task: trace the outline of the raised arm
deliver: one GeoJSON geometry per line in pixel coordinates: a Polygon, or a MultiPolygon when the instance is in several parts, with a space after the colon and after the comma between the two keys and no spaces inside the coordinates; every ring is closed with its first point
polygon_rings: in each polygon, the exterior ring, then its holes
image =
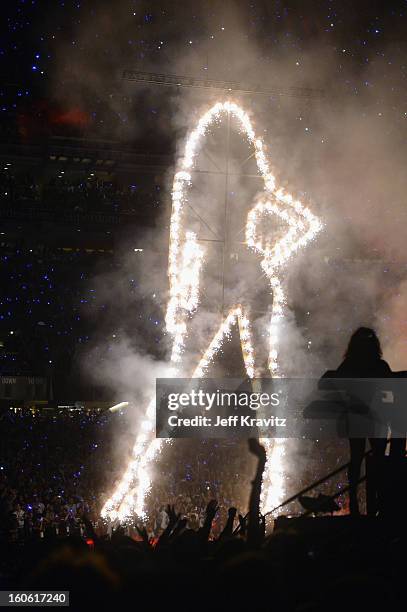
{"type": "Polygon", "coordinates": [[[256,546],[260,544],[263,538],[263,533],[262,524],[260,518],[260,500],[263,474],[266,463],[266,452],[264,446],[261,445],[257,439],[253,438],[249,440],[249,451],[256,456],[258,460],[255,476],[252,482],[249,504],[248,529],[248,542],[252,545],[256,546]]]}

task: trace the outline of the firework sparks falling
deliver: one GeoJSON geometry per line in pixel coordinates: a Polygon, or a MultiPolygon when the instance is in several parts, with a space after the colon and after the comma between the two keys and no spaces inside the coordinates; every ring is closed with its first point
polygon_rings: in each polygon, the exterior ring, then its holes
{"type": "MultiPolygon", "coordinates": [[[[168,269],[169,283],[169,298],[166,315],[166,327],[173,339],[171,362],[174,366],[173,375],[179,372],[188,327],[187,322],[197,308],[199,300],[199,283],[204,254],[193,232],[183,232],[183,209],[187,199],[187,192],[192,180],[190,172],[194,166],[201,142],[210,126],[227,113],[237,120],[244,135],[253,147],[258,169],[264,183],[264,193],[248,214],[246,228],[246,245],[261,257],[261,266],[268,279],[273,297],[269,331],[269,353],[268,364],[272,376],[281,376],[278,366],[278,329],[284,313],[285,298],[278,272],[291,256],[316,236],[322,226],[319,220],[305,207],[281,189],[276,189],[276,180],[270,169],[264,149],[263,141],[257,137],[248,114],[235,102],[218,102],[202,115],[186,142],[184,156],[173,180],[168,269]],[[289,226],[284,236],[273,245],[261,235],[263,217],[274,214],[289,226]]],[[[151,485],[148,465],[161,449],[165,440],[154,438],[155,399],[151,399],[133,449],[133,456],[119,485],[102,510],[102,516],[122,520],[131,514],[144,515],[144,498],[151,485]]],[[[198,378],[202,377],[234,324],[238,323],[246,372],[251,379],[255,377],[254,355],[249,316],[243,305],[239,304],[231,308],[203,355],[191,377],[198,378]]],[[[264,513],[280,503],[284,494],[284,441],[279,439],[269,440],[264,441],[268,454],[265,482],[262,494],[262,507],[264,513]]]]}

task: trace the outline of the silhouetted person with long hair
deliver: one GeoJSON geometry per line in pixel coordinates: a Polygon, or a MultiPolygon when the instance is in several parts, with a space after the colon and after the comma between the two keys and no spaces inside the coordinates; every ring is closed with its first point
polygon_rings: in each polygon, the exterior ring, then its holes
{"type": "MultiPolygon", "coordinates": [[[[327,373],[323,376],[348,379],[362,379],[385,378],[391,375],[391,369],[387,362],[382,359],[382,350],[376,333],[372,328],[360,327],[352,334],[342,362],[336,371],[327,373]]],[[[372,453],[373,465],[377,466],[386,453],[387,437],[375,437],[374,424],[373,419],[369,425],[369,414],[361,432],[361,437],[350,437],[350,461],[348,473],[350,492],[350,512],[354,515],[359,515],[359,509],[357,495],[357,487],[360,476],[362,463],[366,445],[366,438],[368,434],[372,453]]],[[[365,398],[368,412],[374,393],[374,388],[369,398],[365,398]]],[[[357,414],[362,402],[355,402],[355,414],[357,414]]],[[[375,506],[367,511],[375,513],[375,506]]],[[[369,388],[368,385],[363,385],[363,389],[369,388]]],[[[353,418],[351,413],[348,418],[353,418]]],[[[352,414],[352,405],[350,410],[352,414]]]]}

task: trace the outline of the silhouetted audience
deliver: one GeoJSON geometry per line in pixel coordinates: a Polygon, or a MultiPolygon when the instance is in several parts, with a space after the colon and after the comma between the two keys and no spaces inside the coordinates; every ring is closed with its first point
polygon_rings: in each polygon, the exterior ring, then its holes
{"type": "Polygon", "coordinates": [[[255,440],[249,440],[249,448],[254,458],[254,477],[249,493],[249,513],[245,516],[231,506],[218,536],[214,538],[213,527],[219,508],[216,500],[210,500],[203,512],[203,523],[193,528],[175,506],[167,505],[165,525],[158,538],[150,538],[144,525],[136,525],[137,537],[128,537],[125,526],[115,526],[110,537],[98,535],[87,515],[83,514],[85,533],[83,539],[71,534],[59,540],[38,540],[27,543],[24,549],[8,544],[1,548],[1,588],[64,591],[70,591],[70,608],[74,610],[104,608],[114,605],[121,610],[139,609],[160,610],[167,608],[181,610],[219,608],[318,612],[342,609],[344,605],[356,605],[360,610],[393,609],[403,598],[403,559],[405,546],[403,534],[393,529],[385,539],[382,532],[352,527],[352,523],[323,539],[299,529],[276,529],[271,536],[265,536],[265,518],[259,513],[261,484],[266,460],[265,449],[255,440]]]}

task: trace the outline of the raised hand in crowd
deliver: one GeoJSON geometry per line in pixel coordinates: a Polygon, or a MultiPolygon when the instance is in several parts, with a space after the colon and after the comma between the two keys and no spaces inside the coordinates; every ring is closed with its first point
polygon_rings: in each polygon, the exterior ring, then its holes
{"type": "Polygon", "coordinates": [[[179,519],[175,527],[170,536],[170,540],[174,539],[184,531],[186,527],[188,522],[187,518],[183,517],[182,519],[179,519]]]}
{"type": "Polygon", "coordinates": [[[248,515],[244,516],[241,514],[238,515],[239,522],[239,526],[238,533],[243,537],[247,536],[246,535],[247,529],[247,521],[248,515]]]}
{"type": "Polygon", "coordinates": [[[143,544],[146,549],[150,549],[150,543],[149,538],[146,527],[144,526],[140,527],[140,526],[136,524],[135,527],[139,536],[141,537],[143,544]]]}
{"type": "Polygon", "coordinates": [[[220,535],[219,540],[223,540],[229,538],[233,536],[233,527],[235,518],[237,513],[237,509],[234,507],[230,507],[228,510],[228,516],[227,521],[223,530],[221,534],[220,535]]]}
{"type": "Polygon", "coordinates": [[[180,518],[181,514],[175,512],[175,506],[168,504],[166,508],[166,512],[168,516],[168,523],[165,529],[159,538],[157,544],[157,548],[169,542],[170,537],[180,518]]]}
{"type": "Polygon", "coordinates": [[[206,510],[205,516],[205,520],[203,525],[199,531],[199,533],[202,539],[203,540],[207,541],[209,537],[212,526],[213,521],[219,509],[217,500],[212,499],[207,505],[206,510]]]}
{"type": "Polygon", "coordinates": [[[261,542],[264,536],[263,532],[262,521],[260,518],[260,500],[263,474],[267,459],[265,448],[261,445],[257,439],[253,438],[248,441],[250,452],[258,458],[258,462],[256,472],[252,484],[249,502],[248,535],[248,540],[249,544],[256,546],[261,542]]]}

